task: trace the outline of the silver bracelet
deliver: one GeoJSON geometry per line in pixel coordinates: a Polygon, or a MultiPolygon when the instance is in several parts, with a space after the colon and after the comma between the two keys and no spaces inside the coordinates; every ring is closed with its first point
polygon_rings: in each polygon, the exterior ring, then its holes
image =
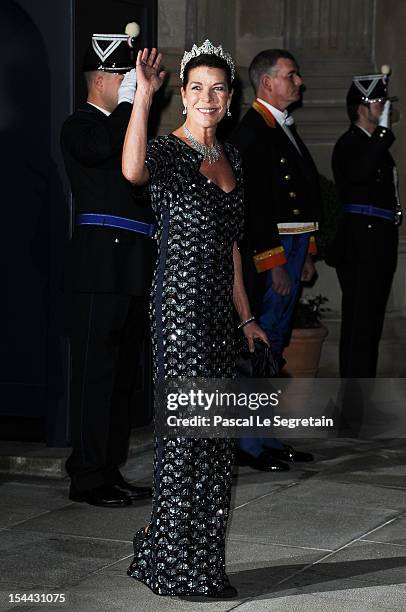
{"type": "Polygon", "coordinates": [[[243,321],[238,325],[237,329],[241,329],[248,324],[254,321],[255,321],[255,316],[253,316],[249,318],[248,319],[243,321]]]}

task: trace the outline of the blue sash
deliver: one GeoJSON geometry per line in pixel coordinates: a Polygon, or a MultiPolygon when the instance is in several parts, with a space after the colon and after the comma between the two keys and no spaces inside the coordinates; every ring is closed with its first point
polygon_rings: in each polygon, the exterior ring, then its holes
{"type": "Polygon", "coordinates": [[[117,216],[105,214],[89,213],[76,215],[76,226],[85,225],[91,225],[109,227],[128,230],[129,231],[136,232],[151,237],[155,234],[155,225],[135,220],[117,216]]]}
{"type": "Polygon", "coordinates": [[[371,205],[357,204],[348,204],[344,206],[344,212],[360,214],[378,217],[391,221],[395,221],[395,212],[389,210],[376,207],[371,205]]]}

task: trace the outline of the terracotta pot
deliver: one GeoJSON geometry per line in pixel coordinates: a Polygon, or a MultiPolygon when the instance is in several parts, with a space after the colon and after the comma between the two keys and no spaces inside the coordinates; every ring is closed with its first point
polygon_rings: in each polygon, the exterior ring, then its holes
{"type": "Polygon", "coordinates": [[[287,362],[281,373],[294,377],[300,377],[307,378],[316,376],[318,370],[321,354],[322,344],[328,333],[328,329],[322,325],[320,327],[314,328],[293,328],[290,343],[286,348],[283,355],[287,362]]]}

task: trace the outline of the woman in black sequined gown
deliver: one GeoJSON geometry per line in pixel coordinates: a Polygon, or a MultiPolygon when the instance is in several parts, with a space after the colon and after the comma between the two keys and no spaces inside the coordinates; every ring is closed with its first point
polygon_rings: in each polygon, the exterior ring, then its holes
{"type": "MultiPolygon", "coordinates": [[[[137,91],[123,154],[123,173],[131,182],[139,184],[149,182],[152,205],[157,216],[159,253],[152,293],[152,329],[155,379],[185,377],[229,378],[234,376],[233,301],[242,320],[250,319],[251,315],[242,282],[239,254],[236,244],[242,233],[243,211],[243,191],[241,165],[237,151],[230,144],[219,147],[219,160],[208,164],[204,151],[195,149],[188,143],[182,127],[169,135],[152,140],[146,149],[146,127],[150,103],[163,78],[159,70],[161,56],[146,50],[137,59],[137,91]]],[[[156,438],[154,467],[154,494],[152,514],[147,530],[141,528],[134,540],[135,557],[128,571],[129,575],[145,583],[154,593],[162,595],[198,595],[218,597],[236,596],[236,590],[230,586],[225,570],[225,536],[229,511],[233,447],[231,439],[156,438]]],[[[186,65],[182,93],[188,114],[185,124],[196,139],[206,145],[215,142],[216,125],[224,115],[231,98],[231,72],[227,62],[215,55],[200,54],[186,65]]],[[[250,344],[256,336],[266,341],[266,336],[254,321],[243,327],[250,344]]]]}

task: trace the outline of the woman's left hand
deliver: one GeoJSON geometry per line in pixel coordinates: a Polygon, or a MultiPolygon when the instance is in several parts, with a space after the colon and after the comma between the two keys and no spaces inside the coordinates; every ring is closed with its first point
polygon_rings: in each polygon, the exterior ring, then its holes
{"type": "Polygon", "coordinates": [[[247,340],[250,353],[255,351],[254,343],[254,339],[257,338],[259,339],[269,346],[270,344],[268,338],[266,334],[258,324],[254,321],[241,328],[247,340]]]}

